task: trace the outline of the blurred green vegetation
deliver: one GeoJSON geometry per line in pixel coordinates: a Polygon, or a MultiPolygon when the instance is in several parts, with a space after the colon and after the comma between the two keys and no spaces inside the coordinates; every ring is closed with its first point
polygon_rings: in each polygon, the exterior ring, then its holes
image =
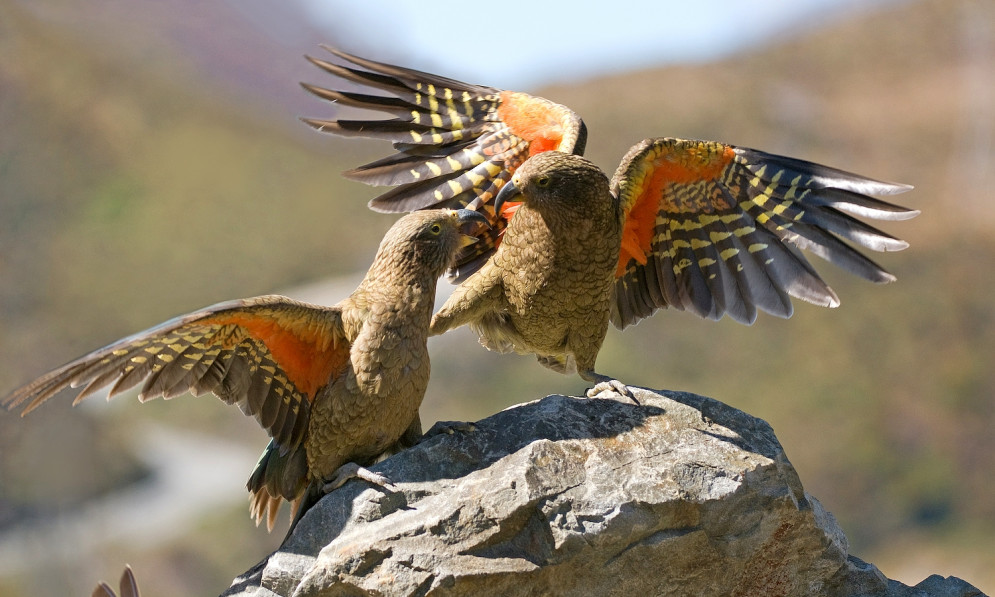
{"type": "MultiPolygon", "coordinates": [[[[755,326],[704,322],[682,313],[661,313],[623,333],[611,330],[598,367],[634,385],[694,391],[726,402],[771,422],[807,488],[839,519],[855,554],[911,584],[930,573],[961,576],[991,594],[995,588],[995,488],[989,480],[995,468],[995,276],[992,123],[972,95],[992,84],[995,56],[970,43],[981,2],[931,0],[901,4],[867,18],[820,29],[720,63],[653,70],[534,91],[575,108],[590,127],[589,156],[610,172],[628,147],[648,135],[716,139],[809,159],[918,187],[897,201],[924,211],[918,219],[885,227],[912,244],[906,252],[879,258],[900,280],[890,286],[871,286],[816,263],[843,301],[835,311],[798,304],[791,320],[762,317],[755,326]]],[[[386,153],[387,146],[315,135],[294,121],[296,115],[250,110],[181,63],[162,58],[141,69],[136,58],[80,36],[71,23],[41,20],[12,3],[0,3],[0,55],[18,57],[0,65],[0,392],[91,349],[186,311],[221,300],[270,292],[317,279],[364,269],[393,217],[371,213],[365,205],[375,191],[343,179],[338,172],[386,153]]],[[[142,421],[155,418],[263,448],[265,436],[255,425],[214,400],[181,399],[139,408],[125,398],[112,409],[80,411],[57,399],[24,420],[0,412],[0,532],[18,519],[65,511],[144,473],[123,447],[142,421]]],[[[233,577],[276,547],[282,527],[271,536],[252,526],[242,503],[201,522],[191,536],[143,551],[142,542],[113,546],[73,567],[0,579],[0,594],[84,594],[98,578],[116,579],[125,560],[134,564],[147,596],[219,592],[233,577]]],[[[486,353],[464,329],[433,342],[433,381],[422,412],[426,429],[436,419],[478,419],[519,401],[554,393],[582,393],[584,382],[545,371],[530,358],[486,353]]],[[[315,116],[329,107],[314,103],[315,116]]]]}

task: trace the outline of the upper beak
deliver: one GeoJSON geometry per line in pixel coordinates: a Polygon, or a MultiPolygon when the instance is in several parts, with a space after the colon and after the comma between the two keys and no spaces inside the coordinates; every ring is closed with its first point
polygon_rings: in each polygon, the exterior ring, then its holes
{"type": "Polygon", "coordinates": [[[458,219],[462,226],[475,222],[485,225],[488,228],[490,228],[490,223],[487,217],[483,213],[469,209],[460,209],[455,212],[458,219]]]}
{"type": "Polygon", "coordinates": [[[468,209],[461,209],[454,212],[460,225],[460,228],[463,233],[461,236],[461,247],[465,247],[470,245],[477,241],[477,237],[464,233],[474,229],[476,224],[481,224],[488,229],[491,227],[488,219],[483,213],[468,209]]]}
{"type": "Polygon", "coordinates": [[[513,178],[502,187],[495,198],[494,205],[495,214],[498,218],[502,212],[502,208],[505,202],[510,201],[514,201],[521,193],[515,183],[515,179],[513,178]]]}

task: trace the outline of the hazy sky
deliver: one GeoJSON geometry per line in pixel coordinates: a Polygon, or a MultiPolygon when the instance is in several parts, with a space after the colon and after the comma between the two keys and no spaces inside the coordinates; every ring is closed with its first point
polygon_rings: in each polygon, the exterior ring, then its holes
{"type": "Polygon", "coordinates": [[[299,0],[316,25],[334,31],[339,39],[355,37],[356,51],[371,57],[417,67],[467,81],[507,88],[529,87],[544,82],[572,79],[666,63],[707,60],[722,56],[741,47],[791,35],[808,27],[902,0],[632,0],[619,2],[579,0],[561,0],[521,2],[416,2],[400,0],[299,0]],[[381,55],[371,56],[370,47],[383,45],[381,55]]]}

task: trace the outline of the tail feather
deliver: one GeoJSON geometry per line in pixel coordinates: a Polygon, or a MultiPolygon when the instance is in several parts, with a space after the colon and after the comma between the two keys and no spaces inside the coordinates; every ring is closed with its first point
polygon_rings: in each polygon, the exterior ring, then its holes
{"type": "Polygon", "coordinates": [[[274,528],[281,504],[285,500],[291,503],[293,509],[291,516],[295,515],[306,485],[308,476],[306,454],[304,447],[300,444],[296,449],[286,451],[272,439],[261,456],[247,484],[250,495],[250,513],[257,525],[265,518],[269,532],[274,528]]]}

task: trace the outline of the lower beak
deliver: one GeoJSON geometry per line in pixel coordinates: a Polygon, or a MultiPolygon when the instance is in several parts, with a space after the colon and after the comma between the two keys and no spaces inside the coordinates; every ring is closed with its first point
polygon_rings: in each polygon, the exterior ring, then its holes
{"type": "Polygon", "coordinates": [[[463,248],[477,242],[478,238],[466,233],[481,226],[490,229],[490,223],[487,217],[483,213],[468,209],[461,209],[454,212],[460,224],[461,233],[460,243],[460,247],[463,248]]]}

